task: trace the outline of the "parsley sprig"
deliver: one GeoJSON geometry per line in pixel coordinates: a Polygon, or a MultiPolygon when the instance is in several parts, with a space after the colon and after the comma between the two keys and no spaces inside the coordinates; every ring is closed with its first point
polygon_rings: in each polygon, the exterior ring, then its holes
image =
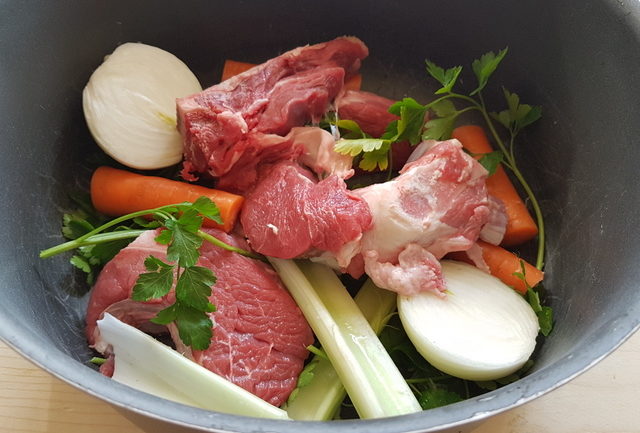
{"type": "MultiPolygon", "coordinates": [[[[160,226],[154,221],[149,221],[140,218],[132,220],[127,223],[111,227],[107,232],[103,232],[96,243],[80,246],[70,260],[71,264],[85,273],[88,284],[92,285],[100,269],[134,238],[143,233],[145,228],[154,228],[160,226]]],[[[69,195],[77,208],[63,215],[62,235],[71,241],[80,238],[108,221],[107,217],[97,212],[92,206],[90,197],[86,194],[73,193],[69,195]]]]}
{"type": "Polygon", "coordinates": [[[418,144],[421,140],[421,136],[425,126],[425,117],[428,109],[412,98],[405,98],[389,106],[389,112],[400,117],[388,124],[383,135],[379,138],[370,137],[362,131],[357,123],[351,120],[337,120],[335,124],[343,133],[340,140],[336,141],[335,151],[342,154],[353,156],[361,155],[359,167],[368,171],[389,169],[391,174],[392,160],[391,146],[396,142],[407,141],[412,145],[418,144]]]}
{"type": "Polygon", "coordinates": [[[536,267],[542,270],[544,263],[545,230],[543,218],[539,203],[528,183],[517,165],[515,153],[515,139],[522,129],[538,120],[542,115],[541,107],[521,103],[519,96],[503,87],[502,91],[508,108],[499,112],[489,112],[482,94],[490,78],[508,53],[508,47],[496,53],[488,52],[472,62],[471,66],[478,85],[468,94],[460,93],[454,90],[463,69],[462,65],[445,69],[426,59],[426,67],[427,73],[443,86],[435,91],[436,99],[424,105],[411,98],[405,98],[389,107],[389,111],[400,118],[390,123],[382,137],[378,138],[370,137],[363,133],[354,121],[340,120],[335,123],[342,131],[347,131],[336,144],[335,150],[339,153],[360,157],[359,167],[371,171],[377,168],[384,170],[390,166],[391,150],[393,143],[407,141],[413,145],[423,140],[442,140],[450,138],[458,118],[465,113],[475,111],[482,115],[493,138],[498,147],[496,151],[480,155],[479,162],[492,174],[501,163],[511,171],[526,194],[535,214],[539,230],[536,267]],[[506,130],[508,138],[503,139],[496,128],[500,125],[506,130]],[[453,101],[465,106],[458,109],[453,101]]]}
{"type": "Polygon", "coordinates": [[[65,216],[64,234],[73,240],[40,252],[40,258],[46,258],[69,250],[78,249],[83,253],[72,257],[72,262],[78,257],[91,261],[96,247],[118,240],[129,239],[145,231],[123,228],[123,230],[107,231],[119,227],[125,222],[151,216],[154,220],[150,222],[139,221],[150,229],[160,227],[161,231],[155,239],[159,243],[167,246],[166,262],[152,255],[146,258],[144,264],[147,272],[140,274],[133,288],[132,299],[138,301],[147,301],[164,297],[175,287],[175,302],[171,305],[158,313],[152,322],[162,324],[176,323],[180,337],[184,344],[198,350],[206,349],[210,345],[213,324],[209,314],[215,311],[215,306],[208,301],[217,278],[210,269],[196,265],[200,255],[199,249],[204,240],[224,249],[253,258],[262,258],[250,252],[225,243],[200,229],[205,217],[222,224],[217,206],[209,198],[201,197],[192,203],[188,202],[135,212],[109,221],[96,228],[88,230],[91,224],[82,222],[80,213],[74,218],[65,216]]]}
{"type": "MultiPolygon", "coordinates": [[[[520,272],[514,272],[513,275],[522,281],[527,289],[526,291],[525,298],[537,316],[540,328],[540,332],[545,336],[549,335],[553,328],[553,312],[552,308],[541,304],[540,295],[538,291],[529,284],[526,278],[526,269],[523,260],[520,260],[520,272]]],[[[535,287],[539,288],[539,284],[535,287]]]]}
{"type": "Polygon", "coordinates": [[[443,86],[434,93],[443,95],[426,106],[435,112],[436,118],[428,121],[423,139],[434,139],[439,140],[449,138],[458,117],[468,111],[477,111],[482,115],[494,140],[499,150],[483,156],[480,161],[491,173],[500,162],[511,171],[526,194],[535,214],[539,230],[536,268],[542,269],[544,262],[545,232],[543,215],[536,196],[517,165],[515,153],[515,139],[522,129],[540,119],[542,112],[540,107],[521,103],[518,95],[502,87],[507,106],[505,110],[498,112],[489,112],[483,97],[483,92],[490,78],[507,54],[508,47],[496,53],[490,51],[472,62],[472,69],[477,80],[477,87],[467,95],[453,91],[463,66],[456,66],[446,70],[426,59],[426,71],[443,86]],[[495,121],[507,130],[508,139],[503,139],[497,130],[495,121]],[[466,106],[458,110],[453,103],[454,100],[466,106]]]}

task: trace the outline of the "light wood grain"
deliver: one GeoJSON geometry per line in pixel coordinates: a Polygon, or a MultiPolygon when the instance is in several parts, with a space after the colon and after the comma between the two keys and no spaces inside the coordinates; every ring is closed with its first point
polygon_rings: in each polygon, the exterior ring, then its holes
{"type": "MultiPolygon", "coordinates": [[[[490,419],[472,433],[640,433],[640,332],[613,354],[588,372],[561,388],[526,405],[490,419]]],[[[143,433],[143,430],[133,424],[107,404],[83,393],[51,376],[23,359],[11,349],[0,342],[0,433],[7,433],[86,433],[143,433]]]]}

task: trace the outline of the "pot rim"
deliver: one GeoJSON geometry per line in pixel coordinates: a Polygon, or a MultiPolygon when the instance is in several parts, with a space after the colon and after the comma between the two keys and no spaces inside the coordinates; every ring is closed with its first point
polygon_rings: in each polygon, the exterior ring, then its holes
{"type": "Polygon", "coordinates": [[[372,420],[304,421],[283,421],[234,415],[210,411],[177,403],[139,391],[105,377],[91,368],[77,368],[81,363],[74,360],[70,362],[69,356],[60,350],[45,351],[38,341],[40,337],[19,326],[17,321],[8,320],[6,312],[0,315],[0,339],[28,360],[54,376],[76,388],[119,408],[175,425],[207,432],[270,432],[297,433],[303,429],[308,433],[344,433],[357,431],[385,433],[398,432],[433,432],[477,422],[524,404],[561,386],[592,367],[612,352],[640,328],[640,314],[635,315],[631,311],[623,317],[616,318],[606,328],[602,327],[598,333],[591,334],[583,344],[591,344],[590,356],[582,352],[568,354],[549,365],[513,383],[485,394],[454,404],[413,414],[372,420]],[[601,333],[607,333],[606,338],[600,337],[601,333]]]}

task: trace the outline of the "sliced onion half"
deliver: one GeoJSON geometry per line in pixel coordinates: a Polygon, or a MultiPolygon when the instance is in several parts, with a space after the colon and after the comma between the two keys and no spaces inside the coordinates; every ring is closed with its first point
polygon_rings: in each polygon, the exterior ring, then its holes
{"type": "Polygon", "coordinates": [[[155,47],[139,43],[125,43],[117,48],[93,73],[83,92],[83,109],[88,126],[96,142],[107,154],[128,167],[139,169],[158,169],[178,163],[182,157],[182,140],[176,128],[176,98],[202,91],[198,80],[185,64],[172,54],[155,47]]]}
{"type": "Polygon", "coordinates": [[[451,261],[442,261],[442,267],[448,295],[444,298],[428,292],[409,297],[398,296],[398,309],[405,330],[418,351],[435,367],[453,376],[471,380],[491,380],[506,376],[518,370],[530,357],[535,347],[539,328],[537,316],[522,296],[496,278],[468,264],[451,261]]]}

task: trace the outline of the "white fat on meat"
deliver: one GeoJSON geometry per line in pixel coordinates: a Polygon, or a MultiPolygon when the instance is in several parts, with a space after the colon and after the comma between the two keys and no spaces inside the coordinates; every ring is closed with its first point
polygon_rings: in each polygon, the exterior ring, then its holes
{"type": "Polygon", "coordinates": [[[301,146],[304,150],[298,161],[312,170],[321,179],[333,174],[343,179],[347,179],[354,175],[354,171],[352,167],[353,161],[353,157],[346,155],[342,155],[334,150],[335,144],[335,139],[331,133],[318,127],[293,127],[287,137],[291,139],[293,146],[301,146]]]}
{"type": "Polygon", "coordinates": [[[494,245],[499,245],[502,241],[505,234],[508,221],[508,216],[506,212],[506,208],[502,200],[492,196],[489,196],[489,204],[490,214],[487,222],[483,227],[480,233],[480,239],[494,245]]]}
{"type": "Polygon", "coordinates": [[[372,185],[352,192],[366,201],[373,217],[373,228],[363,233],[357,249],[350,245],[348,251],[343,249],[336,254],[337,263],[343,263],[356,260],[357,253],[362,256],[365,271],[378,286],[406,295],[427,291],[443,294],[445,287],[439,261],[447,252],[467,250],[473,246],[482,228],[488,220],[490,212],[485,182],[487,171],[476,161],[462,151],[461,144],[456,140],[449,140],[435,144],[415,161],[406,165],[396,179],[385,183],[372,185]]]}
{"type": "Polygon", "coordinates": [[[417,160],[421,157],[434,146],[438,142],[434,140],[425,140],[418,144],[408,158],[406,162],[407,164],[413,162],[417,160]]]}

